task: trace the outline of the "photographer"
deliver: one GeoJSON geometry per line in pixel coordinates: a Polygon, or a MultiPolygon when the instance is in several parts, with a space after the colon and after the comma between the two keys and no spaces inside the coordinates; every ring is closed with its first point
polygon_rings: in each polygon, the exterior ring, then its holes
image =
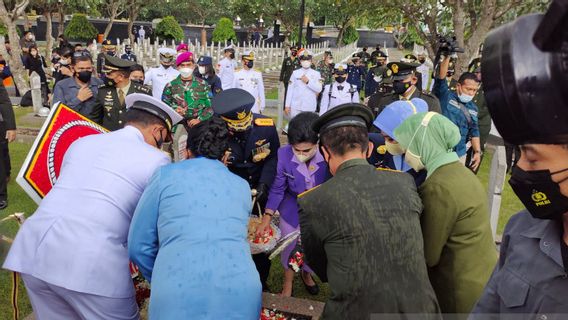
{"type": "Polygon", "coordinates": [[[521,157],[513,171],[509,182],[514,192],[525,206],[525,210],[511,217],[505,228],[498,262],[480,300],[477,304],[470,319],[566,319],[568,313],[568,117],[565,86],[567,78],[566,71],[556,63],[566,56],[567,49],[561,45],[567,40],[566,31],[568,7],[560,1],[553,1],[546,15],[538,14],[524,16],[491,32],[485,40],[482,66],[482,74],[486,99],[494,124],[505,141],[521,147],[521,157]],[[539,64],[526,64],[531,59],[538,59],[539,64]]]}
{"type": "Polygon", "coordinates": [[[438,76],[435,81],[432,93],[438,97],[443,114],[459,127],[461,137],[460,142],[456,145],[455,150],[459,157],[461,162],[465,164],[467,148],[467,143],[470,141],[473,149],[473,154],[471,162],[468,166],[473,170],[477,169],[480,163],[481,157],[480,137],[478,125],[477,106],[471,101],[479,88],[479,83],[475,74],[467,72],[462,74],[459,79],[455,92],[450,89],[446,80],[450,60],[449,51],[446,55],[440,65],[438,76]]]}

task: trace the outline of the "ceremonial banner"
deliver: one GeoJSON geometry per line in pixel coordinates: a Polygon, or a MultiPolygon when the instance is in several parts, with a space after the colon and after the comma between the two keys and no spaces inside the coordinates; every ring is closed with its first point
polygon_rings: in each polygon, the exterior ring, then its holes
{"type": "Polygon", "coordinates": [[[63,104],[60,103],[53,106],[21,168],[16,180],[17,182],[38,205],[48,192],[49,192],[59,176],[60,170],[64,155],[72,143],[78,139],[89,135],[109,132],[107,130],[78,113],[63,104]]]}

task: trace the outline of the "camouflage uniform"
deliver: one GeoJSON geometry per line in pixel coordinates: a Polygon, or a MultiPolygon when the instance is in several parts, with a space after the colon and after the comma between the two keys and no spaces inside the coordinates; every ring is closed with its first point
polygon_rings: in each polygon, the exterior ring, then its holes
{"type": "Polygon", "coordinates": [[[326,65],[324,60],[322,60],[318,62],[316,69],[316,71],[320,72],[321,76],[321,78],[323,81],[323,86],[333,83],[333,71],[334,65],[332,64],[326,65]]]}
{"type": "Polygon", "coordinates": [[[183,116],[187,119],[198,119],[202,121],[207,120],[213,116],[213,110],[211,106],[211,102],[209,96],[210,89],[208,84],[204,81],[197,78],[193,77],[191,81],[183,81],[179,75],[178,77],[165,86],[162,96],[162,100],[167,104],[174,109],[180,108],[187,108],[186,114],[183,116]]]}

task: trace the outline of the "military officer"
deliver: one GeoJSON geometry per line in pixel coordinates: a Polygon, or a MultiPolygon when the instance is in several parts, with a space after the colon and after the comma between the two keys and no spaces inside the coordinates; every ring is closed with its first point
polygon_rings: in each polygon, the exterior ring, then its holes
{"type": "Polygon", "coordinates": [[[359,93],[354,85],[345,82],[347,75],[347,65],[343,64],[335,64],[333,76],[334,82],[325,86],[322,94],[322,98],[319,113],[320,115],[337,106],[346,103],[359,103],[359,93]]]}
{"type": "Polygon", "coordinates": [[[418,63],[418,58],[413,54],[406,54],[400,61],[402,62],[414,64],[418,64],[415,73],[417,80],[416,86],[420,92],[421,91],[422,91],[423,86],[422,85],[423,80],[423,76],[421,72],[417,69],[421,66],[418,63]]]}
{"type": "Polygon", "coordinates": [[[150,68],[147,72],[145,76],[144,85],[150,85],[151,83],[152,88],[153,96],[161,101],[163,91],[166,84],[172,81],[179,75],[179,71],[172,67],[174,64],[176,56],[176,51],[172,49],[166,48],[161,48],[158,50],[159,54],[160,66],[158,67],[150,68]]]}
{"type": "Polygon", "coordinates": [[[306,111],[315,112],[317,105],[317,96],[322,92],[322,81],[320,73],[312,68],[312,53],[305,49],[302,49],[299,53],[301,68],[294,71],[290,79],[290,86],[286,96],[285,113],[293,118],[296,115],[301,112],[306,111]]]}
{"type": "Polygon", "coordinates": [[[102,75],[103,75],[104,66],[105,62],[105,58],[104,55],[106,54],[110,56],[115,56],[116,54],[116,45],[109,39],[103,41],[102,45],[101,49],[102,48],[101,52],[97,55],[97,74],[102,75]]]}
{"type": "MultiPolygon", "coordinates": [[[[277,152],[280,146],[279,139],[273,120],[269,117],[258,114],[252,112],[252,107],[256,103],[256,99],[246,91],[238,88],[226,89],[212,98],[213,111],[226,122],[231,134],[229,145],[229,154],[227,158],[227,163],[229,170],[247,181],[252,189],[258,190],[256,198],[263,213],[266,204],[268,192],[276,174],[277,160],[277,152]]],[[[261,281],[264,291],[268,290],[267,283],[270,267],[270,262],[266,254],[262,253],[253,256],[261,281]]]]}
{"type": "Polygon", "coordinates": [[[430,111],[441,113],[440,102],[435,96],[429,93],[419,90],[416,86],[418,79],[416,75],[415,70],[418,64],[414,64],[401,62],[392,62],[387,65],[387,67],[393,75],[393,92],[385,95],[379,94],[372,95],[369,100],[368,105],[374,113],[378,115],[384,108],[384,107],[392,102],[399,100],[410,100],[414,98],[420,98],[427,102],[429,110],[430,111]]]}
{"type": "MultiPolygon", "coordinates": [[[[323,282],[328,282],[332,295],[325,305],[322,319],[370,319],[372,314],[420,314],[419,319],[440,319],[438,303],[428,277],[424,254],[420,220],[422,205],[413,179],[405,173],[388,170],[378,170],[366,162],[370,152],[367,134],[373,118],[372,113],[361,104],[344,104],[333,109],[322,116],[314,123],[313,128],[319,135],[320,149],[333,177],[321,185],[298,196],[301,237],[307,263],[323,282]]],[[[396,315],[393,319],[403,318],[396,315]]]]}
{"type": "Polygon", "coordinates": [[[130,67],[134,65],[134,62],[123,60],[117,57],[105,55],[105,66],[103,70],[105,77],[104,79],[105,83],[99,87],[97,95],[97,100],[89,117],[94,121],[111,131],[114,131],[123,128],[125,121],[126,107],[125,100],[126,96],[133,93],[142,93],[152,95],[151,89],[143,85],[130,81],[130,67]]]}
{"type": "Polygon", "coordinates": [[[375,93],[379,85],[383,81],[383,76],[387,70],[386,65],[386,59],[389,57],[381,51],[375,57],[374,64],[371,65],[367,73],[365,81],[365,96],[368,97],[375,93]]]}
{"type": "Polygon", "coordinates": [[[359,92],[363,87],[362,79],[364,79],[366,75],[366,71],[364,66],[363,66],[359,57],[355,56],[352,59],[352,63],[348,64],[348,75],[347,82],[356,86],[359,92]]]}
{"type": "Polygon", "coordinates": [[[129,44],[125,45],[125,54],[122,55],[121,58],[122,59],[134,62],[136,63],[137,61],[137,56],[133,53],[132,52],[132,48],[129,44]]]}
{"type": "Polygon", "coordinates": [[[254,69],[254,60],[255,56],[253,51],[246,51],[241,55],[243,68],[236,72],[235,72],[233,88],[243,89],[250,93],[255,99],[255,103],[252,109],[252,112],[257,113],[261,113],[265,108],[265,94],[262,73],[254,69]]]}
{"type": "Polygon", "coordinates": [[[375,61],[376,56],[380,54],[381,51],[384,55],[384,53],[381,49],[381,45],[379,44],[377,44],[375,49],[371,54],[371,60],[374,61],[375,61]]]}
{"type": "Polygon", "coordinates": [[[235,51],[232,45],[224,48],[224,58],[218,62],[217,69],[218,75],[221,80],[222,88],[224,90],[232,88],[234,84],[234,74],[237,67],[237,63],[235,60],[235,51]]]}
{"type": "Polygon", "coordinates": [[[361,60],[366,69],[370,68],[369,67],[369,64],[372,62],[371,57],[372,56],[368,53],[368,49],[366,46],[362,48],[362,51],[357,53],[357,55],[361,60]]]}
{"type": "Polygon", "coordinates": [[[284,83],[285,92],[284,93],[285,100],[284,101],[284,106],[286,106],[286,99],[289,85],[292,74],[295,70],[300,68],[300,62],[297,56],[299,49],[300,48],[296,46],[292,46],[290,49],[290,56],[285,58],[282,65],[279,81],[284,83]]]}
{"type": "Polygon", "coordinates": [[[333,78],[334,65],[333,60],[333,56],[331,51],[326,51],[325,50],[323,60],[319,61],[316,67],[316,71],[320,72],[320,75],[323,81],[323,86],[333,83],[334,79],[333,78]]]}

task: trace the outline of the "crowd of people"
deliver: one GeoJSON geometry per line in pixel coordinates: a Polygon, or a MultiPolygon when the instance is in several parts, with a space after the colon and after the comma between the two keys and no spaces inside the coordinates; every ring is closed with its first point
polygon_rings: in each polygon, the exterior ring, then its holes
{"type": "MultiPolygon", "coordinates": [[[[539,206],[512,218],[499,255],[491,232],[486,192],[476,176],[488,136],[487,119],[491,122],[481,87],[480,57],[473,57],[468,70],[454,80],[450,54],[443,55],[436,70],[424,52],[392,62],[379,46],[370,55],[365,47],[345,64],[335,63],[329,50],[317,64],[311,51],[293,46],[283,62],[280,79],[285,87],[284,111],[290,120],[286,132],[288,143],[282,146],[273,119],[263,114],[266,104],[262,73],[254,69],[255,53],[247,50],[237,58],[233,47],[224,48],[224,58],[214,67],[211,56],[196,57],[185,44],[159,50],[159,66],[144,71],[128,46],[122,55],[111,41],[104,41],[98,58],[60,38],[60,46],[51,58],[59,75],[50,102],[61,102],[112,132],[75,141],[65,156],[58,182],[18,233],[3,267],[21,273],[37,319],[138,319],[139,313],[129,272],[130,259],[151,284],[149,319],[259,319],[263,291],[270,291],[268,280],[271,265],[267,251],[250,255],[250,215],[261,215],[261,222],[252,231],[253,240],[268,238],[275,221],[283,237],[299,231],[301,236],[288,244],[279,257],[285,271],[281,295],[292,296],[297,254],[305,257],[298,270],[307,291],[314,296],[320,292],[316,279],[329,283],[331,292],[322,315],[323,319],[366,319],[375,314],[417,314],[422,320],[450,317],[483,319],[497,313],[568,313],[568,304],[563,300],[568,262],[567,236],[543,242],[551,261],[540,255],[539,244],[520,237],[547,239],[546,228],[561,230],[568,195],[565,165],[555,163],[548,173],[533,163],[544,152],[529,144],[521,148],[524,158],[513,171],[512,186],[523,202],[531,200],[530,187],[546,185],[564,206],[539,215],[539,206]],[[559,277],[538,277],[538,282],[523,282],[519,269],[539,272],[525,249],[529,247],[536,260],[554,264],[559,277]],[[518,236],[519,224],[536,226],[518,236]],[[515,280],[523,291],[510,291],[515,280]],[[536,222],[554,218],[550,224],[536,222]]],[[[46,67],[35,46],[25,43],[30,48],[26,66],[32,72],[46,67]]],[[[554,147],[555,152],[567,154],[565,146],[554,147]]]]}

